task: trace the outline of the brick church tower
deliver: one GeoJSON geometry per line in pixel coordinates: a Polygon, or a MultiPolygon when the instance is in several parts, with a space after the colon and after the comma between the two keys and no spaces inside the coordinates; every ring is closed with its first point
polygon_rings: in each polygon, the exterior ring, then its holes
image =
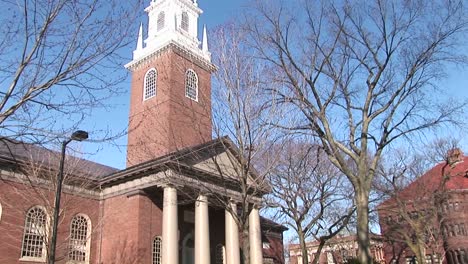
{"type": "Polygon", "coordinates": [[[203,31],[203,42],[198,41],[198,18],[202,11],[199,7],[196,0],[152,0],[149,7],[145,9],[149,18],[147,38],[143,41],[143,27],[140,28],[136,49],[133,53],[133,60],[125,66],[132,74],[127,156],[127,167],[151,160],[182,148],[202,143],[212,139],[211,98],[211,73],[215,68],[211,61],[211,55],[208,49],[206,27],[203,31]]]}

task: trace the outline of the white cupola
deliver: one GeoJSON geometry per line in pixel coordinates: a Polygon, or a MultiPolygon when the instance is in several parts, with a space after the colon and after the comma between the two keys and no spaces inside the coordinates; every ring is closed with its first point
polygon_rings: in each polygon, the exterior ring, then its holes
{"type": "Polygon", "coordinates": [[[143,29],[140,25],[140,30],[138,35],[137,46],[133,54],[133,61],[128,64],[132,64],[157,52],[171,44],[188,51],[210,63],[211,61],[211,55],[208,48],[206,29],[203,30],[203,42],[198,39],[198,16],[204,12],[199,8],[196,0],[151,0],[150,4],[145,10],[148,14],[149,19],[148,26],[148,37],[143,42],[143,29]]]}

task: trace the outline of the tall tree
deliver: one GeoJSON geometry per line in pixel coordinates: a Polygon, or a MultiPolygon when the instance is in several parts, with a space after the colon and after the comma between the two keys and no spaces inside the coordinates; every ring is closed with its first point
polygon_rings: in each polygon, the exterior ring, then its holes
{"type": "Polygon", "coordinates": [[[246,25],[251,33],[252,45],[271,66],[271,72],[277,73],[271,81],[283,84],[267,88],[271,93],[271,102],[282,105],[298,115],[296,124],[277,124],[289,130],[309,133],[317,137],[331,161],[349,180],[354,188],[357,211],[357,230],[359,249],[359,260],[363,263],[371,263],[369,236],[369,198],[372,182],[382,156],[389,145],[398,143],[417,133],[452,123],[463,111],[465,104],[446,100],[436,95],[442,92],[437,84],[450,63],[466,62],[466,54],[461,54],[460,44],[468,26],[464,1],[352,1],[305,1],[300,5],[289,5],[282,1],[270,1],[266,4],[259,3],[246,25]]]}
{"type": "Polygon", "coordinates": [[[318,144],[311,144],[304,139],[288,140],[283,147],[275,152],[277,156],[274,168],[270,170],[268,179],[272,190],[267,201],[267,205],[278,211],[278,216],[281,222],[289,226],[295,233],[299,242],[303,264],[318,263],[321,251],[327,241],[332,238],[345,228],[351,219],[355,210],[350,185],[340,176],[341,172],[330,163],[318,144]],[[312,238],[320,242],[313,259],[309,260],[308,248],[306,242],[312,238]]]}
{"type": "Polygon", "coordinates": [[[224,192],[219,192],[212,190],[206,190],[210,195],[210,199],[228,210],[233,217],[239,230],[242,250],[241,261],[246,264],[250,263],[250,252],[251,246],[249,240],[249,216],[254,206],[262,206],[262,197],[269,189],[266,179],[267,172],[271,167],[271,163],[260,161],[263,155],[270,147],[274,137],[273,132],[264,125],[266,120],[274,120],[274,112],[270,109],[262,110],[262,94],[266,69],[246,44],[247,33],[234,23],[228,23],[215,30],[212,40],[212,51],[214,55],[214,63],[218,68],[214,74],[213,105],[213,120],[214,134],[218,137],[228,136],[231,142],[227,149],[235,148],[235,156],[228,156],[228,161],[214,158],[215,170],[220,177],[224,178],[224,182],[236,181],[237,195],[233,198],[238,207],[233,211],[230,201],[225,198],[232,195],[231,189],[226,187],[224,192]]]}
{"type": "Polygon", "coordinates": [[[138,1],[122,5],[120,1],[84,0],[60,0],[54,1],[32,0],[22,1],[2,1],[0,40],[0,126],[2,138],[7,137],[37,142],[70,131],[97,107],[109,106],[109,98],[123,91],[119,84],[124,80],[126,72],[119,70],[126,59],[121,56],[121,50],[136,40],[136,28],[134,24],[135,17],[142,1],[138,1]]]}

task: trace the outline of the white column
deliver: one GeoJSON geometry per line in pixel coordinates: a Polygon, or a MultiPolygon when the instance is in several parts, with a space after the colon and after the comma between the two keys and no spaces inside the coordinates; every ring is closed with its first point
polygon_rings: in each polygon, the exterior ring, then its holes
{"type": "Polygon", "coordinates": [[[200,194],[195,204],[195,264],[210,264],[210,250],[209,227],[209,223],[208,202],[207,197],[200,194]]]}
{"type": "Polygon", "coordinates": [[[177,190],[174,188],[169,186],[164,188],[163,208],[162,239],[162,263],[178,264],[179,259],[178,252],[178,222],[177,199],[177,190]]]}
{"type": "MultiPolygon", "coordinates": [[[[226,249],[226,264],[240,264],[240,257],[239,238],[239,234],[238,227],[234,219],[229,210],[225,210],[225,227],[226,249]]],[[[237,212],[237,208],[235,202],[230,204],[232,212],[237,212]]]]}
{"type": "Polygon", "coordinates": [[[262,264],[263,262],[262,246],[261,235],[261,231],[259,211],[257,207],[258,206],[254,206],[249,216],[249,233],[250,255],[250,264],[262,264]]]}

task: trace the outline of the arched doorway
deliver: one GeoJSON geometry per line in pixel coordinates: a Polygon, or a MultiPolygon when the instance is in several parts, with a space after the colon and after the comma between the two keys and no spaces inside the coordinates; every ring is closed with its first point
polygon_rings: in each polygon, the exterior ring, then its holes
{"type": "Polygon", "coordinates": [[[194,264],[194,245],[193,232],[189,233],[184,237],[182,245],[182,264],[194,264]]]}

